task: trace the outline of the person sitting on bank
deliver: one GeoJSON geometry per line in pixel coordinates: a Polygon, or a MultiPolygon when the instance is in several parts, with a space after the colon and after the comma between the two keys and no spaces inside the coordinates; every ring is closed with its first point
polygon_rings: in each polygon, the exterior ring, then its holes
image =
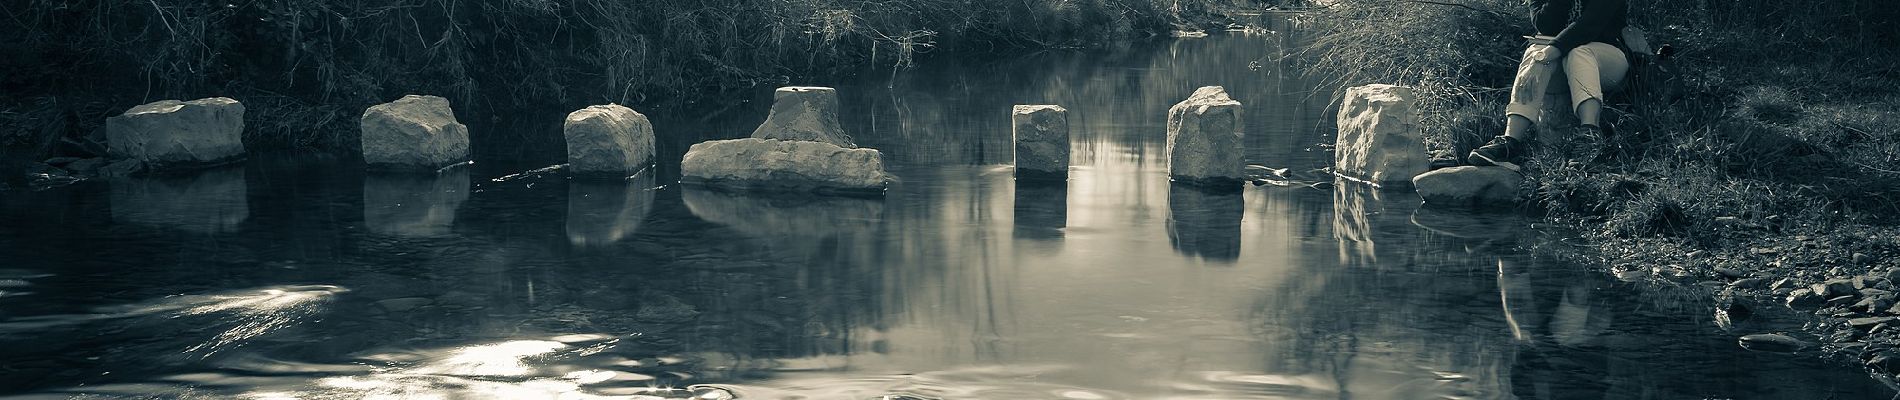
{"type": "Polygon", "coordinates": [[[1531,44],[1522,57],[1506,109],[1506,132],[1468,154],[1467,163],[1482,166],[1497,165],[1516,171],[1527,157],[1534,124],[1538,122],[1548,87],[1555,71],[1552,66],[1560,62],[1568,81],[1570,103],[1580,123],[1574,134],[1601,135],[1604,129],[1600,118],[1605,90],[1618,90],[1630,68],[1629,59],[1621,43],[1621,36],[1626,24],[1627,5],[1625,0],[1531,0],[1535,10],[1533,21],[1539,35],[1531,38],[1531,44]],[[1570,17],[1573,9],[1580,1],[1582,10],[1573,21],[1570,17]]]}

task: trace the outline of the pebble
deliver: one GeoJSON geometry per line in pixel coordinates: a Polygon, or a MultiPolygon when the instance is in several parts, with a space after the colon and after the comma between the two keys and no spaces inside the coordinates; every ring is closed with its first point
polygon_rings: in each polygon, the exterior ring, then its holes
{"type": "Polygon", "coordinates": [[[1866,317],[1864,318],[1855,318],[1848,321],[1849,325],[1855,328],[1865,329],[1873,327],[1875,325],[1896,320],[1900,320],[1900,317],[1866,317]]]}
{"type": "Polygon", "coordinates": [[[1900,356],[1897,356],[1891,352],[1881,352],[1873,356],[1866,361],[1865,366],[1882,371],[1891,372],[1900,371],[1900,356]]]}
{"type": "Polygon", "coordinates": [[[1762,278],[1746,278],[1733,281],[1728,286],[1732,288],[1751,289],[1755,289],[1760,288],[1766,284],[1766,279],[1762,278]]]}
{"type": "Polygon", "coordinates": [[[1821,288],[1813,289],[1818,293],[1830,298],[1844,295],[1855,294],[1860,288],[1855,285],[1851,279],[1833,279],[1820,284],[1815,285],[1821,288]]]}
{"type": "Polygon", "coordinates": [[[1748,273],[1737,269],[1725,267],[1718,267],[1714,270],[1722,276],[1730,278],[1740,278],[1748,276],[1748,273]]]}
{"type": "Polygon", "coordinates": [[[1817,307],[1825,303],[1827,299],[1813,292],[1811,289],[1804,288],[1795,290],[1788,295],[1785,303],[1788,307],[1798,309],[1807,309],[1817,307]]]}

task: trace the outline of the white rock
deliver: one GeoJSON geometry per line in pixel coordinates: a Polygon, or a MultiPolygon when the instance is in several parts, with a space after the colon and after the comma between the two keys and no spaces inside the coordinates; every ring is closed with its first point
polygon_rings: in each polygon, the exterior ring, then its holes
{"type": "Polygon", "coordinates": [[[456,167],[437,173],[423,173],[371,174],[365,177],[363,188],[363,217],[366,228],[373,233],[413,237],[432,237],[449,235],[459,206],[469,198],[469,167],[456,167]]]}
{"type": "Polygon", "coordinates": [[[829,192],[852,192],[881,194],[893,177],[884,169],[880,153],[874,149],[863,148],[849,149],[822,142],[746,138],[703,142],[693,145],[683,158],[681,168],[682,182],[741,189],[785,190],[829,192]]]}
{"type": "Polygon", "coordinates": [[[163,168],[169,165],[213,163],[244,157],[245,150],[242,141],[245,107],[237,101],[229,98],[217,97],[189,101],[163,100],[134,107],[121,115],[108,118],[106,124],[108,152],[115,158],[124,158],[142,161],[150,168],[163,168]]]}
{"type": "Polygon", "coordinates": [[[361,146],[365,163],[372,166],[405,169],[434,169],[468,160],[469,140],[467,128],[458,122],[448,101],[438,96],[408,95],[396,101],[372,106],[365,111],[361,119],[361,146]]]}
{"type": "Polygon", "coordinates": [[[610,245],[633,235],[644,222],[653,205],[655,194],[655,179],[653,173],[640,173],[633,179],[609,181],[587,180],[574,180],[569,182],[566,234],[574,247],[594,247],[610,245]]]}
{"type": "Polygon", "coordinates": [[[1430,163],[1418,128],[1418,118],[1413,91],[1406,87],[1378,84],[1350,88],[1346,93],[1337,118],[1338,131],[1335,150],[1335,171],[1346,177],[1380,186],[1404,186],[1411,178],[1427,171],[1430,163]]]}
{"type": "Polygon", "coordinates": [[[1167,145],[1170,164],[1170,178],[1187,183],[1217,185],[1237,185],[1244,180],[1244,156],[1242,104],[1234,100],[1219,86],[1200,87],[1187,99],[1169,109],[1167,145]]]}
{"type": "Polygon", "coordinates": [[[856,148],[854,141],[844,130],[838,118],[840,103],[836,90],[828,87],[781,87],[774,92],[774,103],[766,121],[753,131],[752,138],[823,142],[846,148],[856,148]]]}
{"type": "Polygon", "coordinates": [[[1070,162],[1070,140],[1065,108],[1055,105],[1015,105],[1012,112],[1013,134],[1015,146],[1015,171],[1019,179],[1039,179],[1066,180],[1070,162]]]}
{"type": "Polygon", "coordinates": [[[646,168],[654,162],[654,129],[645,116],[626,107],[614,104],[592,106],[569,113],[564,124],[564,134],[566,141],[568,167],[571,172],[582,174],[608,174],[627,176],[646,168]]]}
{"type": "Polygon", "coordinates": [[[1460,166],[1441,169],[1425,173],[1413,178],[1412,184],[1427,204],[1446,206],[1472,206],[1511,205],[1516,203],[1524,177],[1517,172],[1501,167],[1460,166]]]}

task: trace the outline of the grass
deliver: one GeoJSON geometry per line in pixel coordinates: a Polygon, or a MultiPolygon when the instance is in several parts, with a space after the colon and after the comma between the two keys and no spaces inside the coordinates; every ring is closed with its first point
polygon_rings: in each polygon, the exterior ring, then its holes
{"type": "MultiPolygon", "coordinates": [[[[1900,54],[1879,50],[1900,47],[1900,32],[1883,25],[1900,17],[1900,9],[1880,0],[1683,2],[1660,0],[1631,0],[1631,23],[1649,31],[1651,44],[1667,44],[1679,51],[1653,69],[1639,69],[1631,90],[1611,96],[1606,117],[1618,130],[1610,137],[1574,136],[1561,126],[1539,127],[1536,153],[1527,165],[1526,210],[1577,228],[1589,246],[1560,256],[1600,265],[1621,277],[1625,271],[1684,271],[1658,276],[1662,281],[1742,281],[1718,271],[1762,278],[1722,293],[1751,293],[1775,302],[1795,287],[1853,276],[1886,278],[1887,271],[1900,271],[1900,92],[1900,54]]],[[[1462,153],[1503,130],[1502,108],[1531,11],[1519,1],[1475,0],[1444,2],[1373,0],[1337,3],[1310,17],[1327,33],[1305,53],[1343,87],[1365,83],[1398,83],[1420,87],[1427,140],[1433,151],[1462,153]]],[[[1841,316],[1883,315],[1885,310],[1848,313],[1839,308],[1823,308],[1809,328],[1831,342],[1830,353],[1867,356],[1895,350],[1893,333],[1868,335],[1846,326],[1841,316]]]]}
{"type": "Polygon", "coordinates": [[[0,14],[0,71],[0,142],[12,157],[32,159],[71,152],[57,143],[96,137],[105,117],[138,104],[166,98],[233,97],[249,104],[248,143],[261,148],[343,150],[355,147],[354,122],[361,108],[416,92],[448,97],[471,126],[480,127],[490,115],[528,108],[573,107],[611,102],[641,106],[681,104],[736,89],[780,85],[807,77],[906,67],[923,53],[991,54],[1026,48],[1091,47],[1112,41],[1204,25],[1224,25],[1223,10],[1264,7],[1260,0],[774,0],[482,0],[262,0],[232,3],[179,0],[21,0],[0,14]]]}
{"type": "MultiPolygon", "coordinates": [[[[1734,226],[1807,226],[1820,231],[1841,224],[1893,225],[1900,214],[1900,122],[1894,54],[1869,50],[1900,44],[1895,31],[1878,26],[1900,14],[1876,0],[1779,2],[1749,0],[1714,3],[1632,0],[1631,24],[1649,29],[1652,44],[1668,44],[1680,51],[1658,70],[1645,70],[1631,92],[1612,96],[1609,117],[1619,131],[1615,137],[1577,137],[1558,127],[1541,127],[1539,150],[1528,171],[1537,185],[1532,201],[1554,219],[1573,221],[1606,238],[1671,237],[1712,246],[1740,237],[1734,226]]],[[[1529,8],[1517,1],[1467,0],[1450,5],[1408,1],[1341,2],[1311,17],[1328,32],[1306,52],[1342,86],[1374,82],[1396,82],[1420,87],[1428,143],[1436,150],[1460,154],[1503,130],[1502,105],[1528,23],[1529,8]]]]}

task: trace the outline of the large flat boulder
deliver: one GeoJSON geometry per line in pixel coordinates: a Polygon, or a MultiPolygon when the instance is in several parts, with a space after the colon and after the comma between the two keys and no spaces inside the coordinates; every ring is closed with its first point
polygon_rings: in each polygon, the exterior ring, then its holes
{"type": "Polygon", "coordinates": [[[856,148],[854,141],[844,130],[838,118],[840,103],[836,90],[828,87],[781,87],[774,92],[774,103],[766,121],[753,131],[752,138],[797,141],[811,141],[827,143],[846,148],[856,148]]]}
{"type": "Polygon", "coordinates": [[[391,169],[434,169],[467,161],[469,156],[469,140],[467,128],[458,122],[448,101],[440,96],[409,95],[400,99],[368,108],[361,117],[361,147],[365,163],[373,167],[391,169]]]}
{"type": "Polygon", "coordinates": [[[592,106],[570,113],[565,120],[563,131],[565,136],[569,169],[572,173],[628,176],[645,168],[654,162],[654,130],[649,120],[643,115],[629,108],[615,104],[592,106]]]}
{"type": "Polygon", "coordinates": [[[1338,128],[1335,151],[1335,171],[1345,177],[1383,187],[1404,186],[1410,183],[1411,178],[1427,171],[1430,163],[1418,126],[1419,113],[1415,107],[1415,97],[1411,88],[1381,84],[1374,84],[1350,88],[1346,93],[1336,120],[1338,128]]]}
{"type": "Polygon", "coordinates": [[[1187,99],[1170,107],[1167,125],[1167,143],[1170,165],[1170,178],[1178,182],[1206,186],[1238,187],[1244,179],[1242,104],[1231,98],[1221,86],[1200,87],[1187,99]]]}
{"type": "Polygon", "coordinates": [[[681,167],[682,183],[746,190],[767,190],[881,194],[894,177],[885,171],[879,151],[866,148],[846,148],[822,142],[746,138],[742,139],[708,141],[693,145],[683,158],[681,167]]]}
{"type": "Polygon", "coordinates": [[[106,122],[107,149],[111,157],[138,160],[151,169],[160,169],[168,167],[212,164],[242,158],[245,153],[242,137],[246,108],[239,102],[231,98],[216,97],[188,101],[164,100],[133,107],[119,116],[109,117],[106,122]]]}
{"type": "Polygon", "coordinates": [[[1431,171],[1414,177],[1411,183],[1427,205],[1463,207],[1508,206],[1517,204],[1524,178],[1520,173],[1501,167],[1460,166],[1431,171]]]}
{"type": "Polygon", "coordinates": [[[1066,181],[1070,162],[1070,140],[1065,108],[1055,105],[1015,105],[1012,111],[1012,133],[1015,145],[1015,174],[1020,180],[1066,181]]]}

